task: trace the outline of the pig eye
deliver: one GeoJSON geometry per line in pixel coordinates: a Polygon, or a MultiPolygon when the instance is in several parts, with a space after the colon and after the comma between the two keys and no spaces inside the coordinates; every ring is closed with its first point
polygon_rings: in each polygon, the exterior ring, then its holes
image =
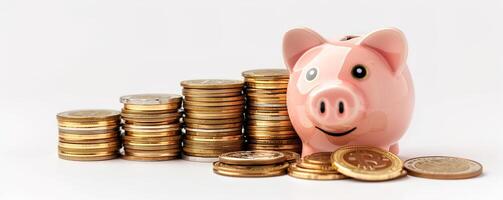
{"type": "Polygon", "coordinates": [[[306,74],[306,77],[307,81],[311,81],[315,79],[317,77],[318,73],[318,72],[317,68],[313,67],[314,68],[309,69],[306,74]]]}
{"type": "Polygon", "coordinates": [[[357,79],[362,79],[366,77],[367,76],[367,72],[366,68],[362,65],[356,65],[352,68],[351,72],[352,76],[357,79]]]}

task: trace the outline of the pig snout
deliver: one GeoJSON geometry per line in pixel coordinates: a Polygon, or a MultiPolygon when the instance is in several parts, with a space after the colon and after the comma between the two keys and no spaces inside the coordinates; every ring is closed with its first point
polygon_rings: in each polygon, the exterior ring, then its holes
{"type": "Polygon", "coordinates": [[[362,116],[364,112],[364,104],[363,99],[359,92],[355,88],[348,84],[339,82],[335,83],[325,83],[312,90],[308,97],[307,112],[308,116],[313,123],[317,127],[334,131],[343,131],[349,129],[354,128],[355,124],[362,116]]]}

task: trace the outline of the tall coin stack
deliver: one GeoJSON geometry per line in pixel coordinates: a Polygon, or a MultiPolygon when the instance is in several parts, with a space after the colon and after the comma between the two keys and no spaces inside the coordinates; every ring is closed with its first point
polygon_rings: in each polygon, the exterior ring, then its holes
{"type": "Polygon", "coordinates": [[[119,138],[120,130],[120,112],[112,110],[74,110],[57,114],[57,117],[59,129],[59,135],[58,154],[61,159],[83,161],[87,161],[106,160],[116,158],[119,154],[119,150],[121,146],[119,138]]]}
{"type": "Polygon", "coordinates": [[[128,160],[145,161],[159,161],[175,159],[179,157],[181,150],[181,124],[180,119],[181,115],[180,111],[182,96],[174,94],[139,94],[123,96],[119,99],[124,105],[121,115],[124,121],[124,126],[125,134],[123,138],[124,148],[124,154],[123,158],[128,160]]]}
{"type": "Polygon", "coordinates": [[[287,70],[279,69],[261,69],[257,70],[252,70],[241,73],[245,79],[246,109],[246,119],[245,134],[247,138],[248,146],[248,150],[268,150],[301,152],[301,142],[291,123],[288,115],[286,99],[286,94],[289,78],[289,74],[287,70]]]}
{"type": "Polygon", "coordinates": [[[228,152],[242,150],[244,141],[242,133],[242,128],[244,104],[244,98],[242,91],[244,83],[239,80],[226,80],[209,79],[205,80],[188,80],[180,82],[183,88],[184,102],[184,113],[185,135],[183,143],[183,158],[190,161],[209,162],[217,161],[220,154],[228,152]]]}

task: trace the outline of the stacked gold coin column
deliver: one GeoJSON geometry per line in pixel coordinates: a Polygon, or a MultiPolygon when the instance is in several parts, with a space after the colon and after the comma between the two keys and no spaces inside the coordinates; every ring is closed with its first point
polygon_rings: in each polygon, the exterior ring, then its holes
{"type": "Polygon", "coordinates": [[[248,150],[269,150],[301,152],[301,142],[290,121],[288,114],[286,100],[286,94],[289,78],[289,74],[287,70],[279,69],[262,69],[246,71],[242,73],[245,79],[246,109],[246,118],[247,122],[245,128],[245,134],[247,138],[248,146],[248,150]]]}
{"type": "Polygon", "coordinates": [[[59,129],[59,135],[58,154],[61,159],[82,161],[105,160],[116,158],[119,154],[119,150],[121,146],[119,138],[120,130],[120,112],[112,110],[74,110],[57,114],[57,117],[59,129]]]}
{"type": "Polygon", "coordinates": [[[123,138],[124,148],[124,154],[123,158],[128,160],[145,161],[158,161],[178,159],[181,151],[181,124],[180,119],[181,115],[180,111],[182,96],[174,94],[138,94],[136,95],[129,95],[121,97],[120,100],[124,105],[121,115],[124,121],[124,126],[125,134],[123,138]]]}
{"type": "Polygon", "coordinates": [[[242,133],[242,128],[244,104],[244,97],[242,93],[243,85],[243,81],[239,80],[223,80],[207,79],[205,80],[189,80],[180,82],[183,88],[184,102],[184,113],[185,135],[183,143],[183,158],[190,161],[208,162],[212,162],[217,160],[220,154],[232,151],[237,151],[243,148],[244,139],[242,133]]]}

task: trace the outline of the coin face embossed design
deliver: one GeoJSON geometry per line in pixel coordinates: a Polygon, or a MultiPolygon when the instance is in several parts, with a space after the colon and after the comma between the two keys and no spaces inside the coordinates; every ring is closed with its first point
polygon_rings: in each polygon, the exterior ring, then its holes
{"type": "Polygon", "coordinates": [[[156,94],[152,93],[153,94],[142,94],[128,95],[120,97],[120,102],[125,104],[146,105],[156,105],[161,104],[176,103],[181,101],[182,97],[181,95],[173,94],[159,94],[161,93],[156,94]]]}
{"type": "Polygon", "coordinates": [[[405,162],[404,165],[410,175],[420,177],[436,179],[457,179],[472,178],[478,176],[482,173],[483,168],[481,164],[472,160],[462,158],[443,156],[427,156],[425,157],[419,157],[410,159],[405,162]]]}
{"type": "Polygon", "coordinates": [[[379,149],[379,148],[367,146],[361,146],[357,145],[355,146],[351,146],[343,147],[337,150],[331,155],[332,165],[341,173],[345,175],[359,180],[372,181],[381,181],[393,179],[398,177],[403,173],[401,173],[403,166],[402,161],[397,156],[390,152],[379,149]]]}
{"type": "Polygon", "coordinates": [[[344,160],[352,165],[353,165],[360,169],[367,170],[378,170],[386,168],[392,165],[392,163],[389,158],[386,157],[381,154],[377,153],[373,151],[365,150],[360,150],[362,151],[357,151],[348,153],[343,156],[344,160]]]}
{"type": "Polygon", "coordinates": [[[320,152],[316,153],[313,154],[309,155],[308,155],[304,157],[304,160],[309,163],[322,165],[325,164],[330,164],[331,160],[331,152],[320,152]]]}
{"type": "Polygon", "coordinates": [[[287,159],[283,153],[276,151],[256,150],[254,151],[240,151],[225,153],[220,156],[220,162],[230,164],[251,165],[255,165],[274,164],[283,162],[287,159]]]}

